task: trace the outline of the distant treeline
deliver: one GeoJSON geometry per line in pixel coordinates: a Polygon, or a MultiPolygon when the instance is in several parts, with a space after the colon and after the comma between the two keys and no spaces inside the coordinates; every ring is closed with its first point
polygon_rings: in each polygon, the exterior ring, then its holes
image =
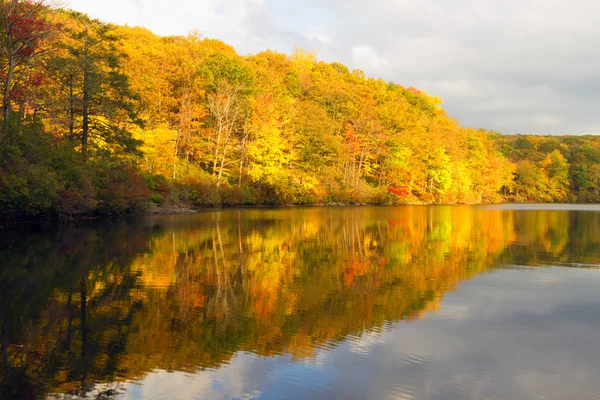
{"type": "Polygon", "coordinates": [[[504,197],[506,201],[532,202],[600,202],[600,136],[537,136],[513,135],[509,136],[493,135],[497,147],[502,153],[514,166],[514,178],[509,190],[504,197]]]}
{"type": "Polygon", "coordinates": [[[514,201],[598,201],[600,141],[591,137],[563,138],[505,137],[482,130],[463,128],[440,107],[441,101],[416,89],[367,77],[361,70],[351,71],[340,63],[318,62],[314,55],[299,49],[291,56],[269,51],[242,57],[225,43],[196,35],[160,37],[146,29],[110,25],[76,12],[48,8],[43,1],[1,0],[0,5],[0,94],[3,106],[0,139],[0,217],[73,217],[92,214],[119,214],[143,209],[151,204],[200,207],[269,204],[329,204],[472,203],[514,201]]]}

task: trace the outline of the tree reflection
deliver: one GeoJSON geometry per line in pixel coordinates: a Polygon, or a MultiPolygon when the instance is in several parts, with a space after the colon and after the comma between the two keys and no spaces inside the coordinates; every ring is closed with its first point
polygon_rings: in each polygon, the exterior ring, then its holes
{"type": "Polygon", "coordinates": [[[238,351],[249,351],[265,357],[285,353],[295,358],[311,357],[317,347],[331,345],[368,330],[381,330],[388,322],[418,319],[428,311],[437,309],[444,294],[466,279],[502,265],[525,264],[540,265],[576,263],[596,264],[600,259],[600,214],[562,211],[545,212],[494,210],[466,207],[409,207],[401,208],[317,209],[231,211],[201,214],[195,216],[84,224],[57,230],[32,229],[2,233],[0,255],[6,266],[0,271],[2,300],[0,307],[2,360],[2,396],[18,393],[23,397],[36,397],[46,393],[106,396],[114,392],[119,382],[137,379],[156,369],[192,372],[225,364],[238,351]]]}

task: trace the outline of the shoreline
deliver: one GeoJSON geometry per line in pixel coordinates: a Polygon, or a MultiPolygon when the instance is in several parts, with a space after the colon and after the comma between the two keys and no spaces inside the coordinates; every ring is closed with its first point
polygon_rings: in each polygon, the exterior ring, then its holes
{"type": "Polygon", "coordinates": [[[236,209],[242,210],[263,209],[319,208],[373,207],[398,207],[413,206],[422,207],[431,206],[435,207],[444,206],[481,206],[485,207],[522,206],[528,207],[545,206],[540,209],[546,209],[550,206],[583,206],[587,207],[594,206],[600,206],[600,203],[514,203],[504,202],[502,203],[480,203],[428,204],[354,204],[332,203],[326,204],[296,205],[292,204],[284,205],[259,205],[237,206],[201,207],[196,209],[187,207],[169,206],[162,207],[152,206],[142,211],[138,212],[116,215],[85,215],[66,218],[44,216],[18,219],[0,219],[0,229],[10,229],[25,226],[38,225],[61,225],[81,222],[84,221],[118,219],[137,217],[170,216],[190,215],[212,211],[220,211],[236,209]]]}

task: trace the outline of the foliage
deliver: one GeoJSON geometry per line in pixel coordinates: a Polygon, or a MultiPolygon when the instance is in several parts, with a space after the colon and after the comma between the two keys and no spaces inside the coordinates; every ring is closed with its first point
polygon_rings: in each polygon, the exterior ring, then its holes
{"type": "Polygon", "coordinates": [[[74,150],[69,144],[57,140],[42,130],[40,124],[26,123],[9,127],[5,132],[0,150],[0,217],[9,218],[29,218],[33,217],[68,218],[94,214],[120,214],[143,209],[148,198],[146,182],[136,168],[121,160],[107,158],[85,162],[78,151],[74,150]]]}
{"type": "Polygon", "coordinates": [[[4,110],[0,144],[3,157],[0,173],[0,199],[4,215],[71,217],[93,214],[135,212],[149,204],[192,207],[342,203],[346,204],[471,203],[510,201],[600,201],[600,141],[593,137],[552,137],[510,136],[462,127],[441,108],[441,100],[414,88],[366,77],[362,70],[351,71],[342,64],[318,61],[315,55],[298,49],[292,56],[269,51],[242,57],[225,43],[193,35],[162,38],[145,29],[111,25],[75,12],[49,8],[42,0],[4,0],[0,5],[5,20],[0,26],[0,64],[9,75],[3,76],[4,110]]]}
{"type": "Polygon", "coordinates": [[[598,137],[592,136],[531,136],[515,135],[513,136],[495,136],[494,140],[508,160],[516,165],[515,178],[511,188],[506,187],[506,194],[517,201],[550,202],[596,202],[600,201],[600,141],[598,137]]]}

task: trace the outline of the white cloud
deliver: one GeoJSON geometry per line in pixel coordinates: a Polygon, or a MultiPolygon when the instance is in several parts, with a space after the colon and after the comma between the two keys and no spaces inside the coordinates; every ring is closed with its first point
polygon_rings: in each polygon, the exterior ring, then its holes
{"type": "Polygon", "coordinates": [[[200,373],[190,374],[182,372],[153,371],[138,382],[125,384],[122,388],[124,400],[130,399],[147,398],[192,399],[252,399],[260,397],[260,385],[265,381],[267,372],[255,367],[258,357],[242,353],[234,356],[230,362],[217,370],[206,370],[200,373]]]}
{"type": "Polygon", "coordinates": [[[600,131],[600,116],[596,111],[596,97],[600,90],[600,53],[595,51],[600,37],[600,26],[597,22],[600,3],[594,0],[567,2],[560,0],[434,0],[423,2],[411,0],[371,0],[368,5],[358,0],[201,0],[71,0],[73,8],[109,21],[146,26],[161,34],[183,34],[198,29],[203,35],[223,40],[235,46],[242,55],[270,48],[289,53],[297,46],[313,49],[326,61],[340,61],[372,75],[423,89],[433,95],[441,96],[450,114],[469,126],[484,127],[508,133],[576,133],[600,131]]]}
{"type": "Polygon", "coordinates": [[[359,65],[365,65],[365,68],[370,67],[374,68],[378,70],[386,66],[388,60],[384,57],[380,56],[376,50],[371,46],[362,44],[364,45],[359,45],[352,48],[352,53],[355,63],[359,65]]]}
{"type": "Polygon", "coordinates": [[[308,33],[306,36],[309,40],[314,41],[316,41],[322,45],[325,46],[331,42],[331,40],[328,36],[324,34],[314,33],[308,33]]]}

